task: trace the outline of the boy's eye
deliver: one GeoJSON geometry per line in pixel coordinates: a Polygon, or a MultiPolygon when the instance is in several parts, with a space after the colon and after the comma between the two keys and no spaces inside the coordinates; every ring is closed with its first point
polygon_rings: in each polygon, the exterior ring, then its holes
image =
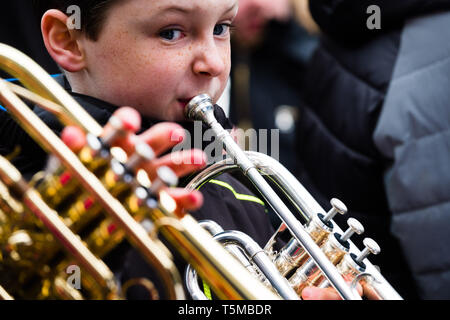
{"type": "Polygon", "coordinates": [[[228,33],[230,26],[229,24],[219,24],[214,27],[214,32],[213,30],[214,35],[218,36],[225,35],[228,33]]]}
{"type": "Polygon", "coordinates": [[[160,37],[166,40],[170,41],[174,41],[180,39],[183,35],[181,31],[180,30],[172,29],[166,29],[168,30],[161,31],[159,34],[160,37]]]}

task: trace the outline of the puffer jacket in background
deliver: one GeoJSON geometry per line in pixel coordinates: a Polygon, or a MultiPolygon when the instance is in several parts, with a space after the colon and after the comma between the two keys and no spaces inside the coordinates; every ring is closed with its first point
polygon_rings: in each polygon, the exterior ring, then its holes
{"type": "Polygon", "coordinates": [[[446,245],[450,243],[450,102],[450,12],[412,19],[406,24],[402,35],[400,51],[385,101],[374,135],[374,140],[381,151],[392,163],[385,175],[385,182],[390,209],[393,214],[391,231],[400,241],[401,246],[413,275],[421,297],[433,299],[450,299],[450,248],[446,245]]]}
{"type": "MultiPolygon", "coordinates": [[[[315,0],[310,2],[311,13],[323,32],[320,46],[314,55],[307,71],[303,105],[297,126],[298,165],[297,174],[298,178],[325,208],[329,208],[329,198],[338,197],[349,207],[348,216],[335,218],[343,229],[349,216],[355,217],[365,225],[365,235],[352,238],[361,249],[363,236],[374,238],[381,245],[381,254],[369,259],[380,267],[382,273],[404,298],[449,298],[448,290],[430,290],[429,286],[437,286],[439,282],[445,280],[445,259],[439,257],[444,251],[418,245],[419,239],[418,230],[407,226],[403,221],[416,218],[412,215],[398,215],[397,203],[403,203],[402,212],[408,212],[408,206],[413,204],[411,197],[427,199],[427,207],[435,200],[450,199],[450,184],[433,181],[423,186],[430,189],[412,193],[400,188],[394,182],[403,177],[412,177],[420,172],[423,162],[414,162],[418,158],[404,152],[401,159],[395,157],[400,144],[415,136],[414,132],[404,131],[396,144],[387,144],[391,134],[401,121],[414,124],[413,117],[421,116],[433,122],[423,111],[440,113],[442,123],[449,124],[448,113],[441,105],[449,102],[448,69],[434,69],[435,76],[429,76],[426,84],[414,83],[414,95],[403,92],[401,96],[405,106],[423,106],[415,111],[406,114],[387,111],[385,104],[387,91],[390,95],[396,91],[392,80],[406,52],[403,46],[405,35],[412,37],[412,42],[427,48],[418,55],[421,63],[404,66],[402,70],[414,74],[434,58],[448,59],[450,52],[446,46],[439,46],[445,36],[436,36],[445,27],[441,23],[427,29],[421,24],[417,25],[413,34],[409,32],[410,23],[419,17],[431,22],[440,19],[430,14],[450,10],[450,1],[413,0],[409,1],[315,0]],[[371,15],[366,12],[368,5],[379,5],[381,12],[381,30],[369,30],[365,23],[371,15]],[[417,273],[425,265],[438,272],[427,277],[432,283],[426,284],[417,273]],[[426,263],[411,257],[427,250],[434,259],[426,263]],[[396,168],[398,160],[405,161],[414,173],[396,168]],[[430,43],[438,43],[430,48],[430,43]]],[[[438,176],[448,170],[442,161],[449,157],[448,146],[441,140],[440,150],[432,156],[439,157],[434,167],[438,176]]],[[[426,126],[431,132],[440,133],[443,126],[426,126]]],[[[430,228],[423,236],[429,239],[438,237],[430,228]]],[[[442,206],[439,212],[441,217],[447,213],[442,206]]],[[[410,189],[416,187],[411,181],[406,180],[410,189]]],[[[403,125],[404,130],[414,130],[414,128],[403,125]]],[[[397,110],[394,104],[388,109],[397,110]]],[[[421,223],[419,219],[410,224],[421,223]]]]}

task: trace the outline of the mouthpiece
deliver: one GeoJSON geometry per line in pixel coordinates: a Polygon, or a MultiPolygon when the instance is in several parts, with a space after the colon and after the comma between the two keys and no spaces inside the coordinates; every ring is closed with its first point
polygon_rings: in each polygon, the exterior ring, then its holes
{"type": "Polygon", "coordinates": [[[213,112],[214,110],[212,100],[208,94],[202,94],[195,97],[186,105],[185,110],[185,117],[190,120],[199,120],[210,124],[210,122],[214,116],[213,112]]]}

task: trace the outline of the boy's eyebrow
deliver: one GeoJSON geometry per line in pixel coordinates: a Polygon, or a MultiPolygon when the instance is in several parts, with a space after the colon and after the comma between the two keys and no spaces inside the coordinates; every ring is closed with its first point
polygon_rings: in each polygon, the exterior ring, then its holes
{"type": "MultiPolygon", "coordinates": [[[[172,12],[170,11],[178,12],[186,14],[189,13],[194,10],[190,8],[177,5],[171,5],[161,10],[161,13],[166,12],[172,12]]],[[[224,11],[226,12],[223,13],[227,13],[235,9],[235,8],[238,4],[238,2],[235,2],[231,7],[224,11]]]]}
{"type": "Polygon", "coordinates": [[[172,6],[165,8],[161,11],[164,12],[168,12],[172,11],[184,13],[188,13],[192,10],[190,9],[185,7],[175,6],[172,6]]]}
{"type": "Polygon", "coordinates": [[[238,6],[238,2],[237,1],[231,6],[229,6],[231,7],[227,9],[224,13],[227,13],[232,11],[238,6]]]}

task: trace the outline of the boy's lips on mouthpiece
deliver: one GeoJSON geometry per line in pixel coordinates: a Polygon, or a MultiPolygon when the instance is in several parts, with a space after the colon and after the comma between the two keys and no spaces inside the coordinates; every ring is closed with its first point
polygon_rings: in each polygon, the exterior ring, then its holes
{"type": "Polygon", "coordinates": [[[192,98],[182,99],[178,99],[179,104],[180,104],[184,109],[186,105],[191,101],[193,97],[192,98]]]}

